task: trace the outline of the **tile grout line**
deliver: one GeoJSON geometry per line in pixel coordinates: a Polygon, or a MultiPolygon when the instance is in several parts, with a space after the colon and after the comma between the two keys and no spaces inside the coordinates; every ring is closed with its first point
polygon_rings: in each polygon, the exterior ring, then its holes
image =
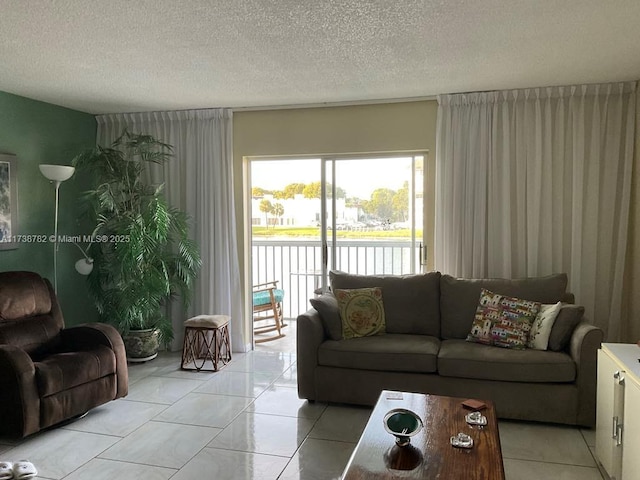
{"type": "Polygon", "coordinates": [[[287,468],[293,459],[307,440],[308,440],[311,432],[315,427],[328,408],[328,404],[326,404],[321,414],[317,418],[314,422],[309,431],[305,437],[300,443],[295,450],[292,456],[278,476],[277,479],[280,479],[287,468]]]}

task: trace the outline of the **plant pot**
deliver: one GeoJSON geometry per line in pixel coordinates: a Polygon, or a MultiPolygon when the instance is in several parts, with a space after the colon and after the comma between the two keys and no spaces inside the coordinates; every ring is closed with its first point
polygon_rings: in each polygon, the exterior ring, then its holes
{"type": "Polygon", "coordinates": [[[156,358],[159,350],[159,331],[156,329],[146,329],[144,330],[131,330],[127,335],[123,335],[123,339],[126,351],[128,362],[145,362],[156,358]]]}

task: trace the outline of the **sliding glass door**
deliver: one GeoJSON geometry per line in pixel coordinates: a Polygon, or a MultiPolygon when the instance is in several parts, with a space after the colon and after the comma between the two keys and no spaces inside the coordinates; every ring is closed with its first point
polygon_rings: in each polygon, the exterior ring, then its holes
{"type": "Polygon", "coordinates": [[[424,154],[400,154],[380,156],[351,156],[286,159],[262,158],[252,159],[250,169],[252,243],[251,252],[252,284],[274,281],[285,291],[284,318],[294,318],[309,308],[308,300],[328,287],[328,270],[335,269],[361,274],[406,274],[420,271],[423,219],[424,154]]]}
{"type": "Polygon", "coordinates": [[[425,259],[422,244],[423,231],[424,154],[413,155],[322,158],[322,182],[323,188],[322,207],[324,211],[322,229],[323,263],[323,288],[328,286],[327,270],[335,269],[357,274],[408,274],[420,271],[425,259]]]}

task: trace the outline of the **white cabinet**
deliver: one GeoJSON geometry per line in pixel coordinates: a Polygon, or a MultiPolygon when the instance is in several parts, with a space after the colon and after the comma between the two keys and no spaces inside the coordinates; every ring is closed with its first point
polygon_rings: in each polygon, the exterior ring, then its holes
{"type": "Polygon", "coordinates": [[[640,480],[640,457],[638,453],[640,447],[640,347],[632,344],[603,344],[598,354],[597,418],[596,423],[596,456],[610,477],[616,480],[640,480]]]}
{"type": "Polygon", "coordinates": [[[598,353],[598,376],[596,428],[596,454],[600,462],[611,478],[617,480],[621,480],[622,460],[622,449],[620,444],[624,414],[624,380],[621,381],[621,366],[607,353],[601,349],[598,353]]]}
{"type": "Polygon", "coordinates": [[[625,411],[624,444],[625,446],[622,465],[623,478],[636,479],[640,478],[640,384],[633,382],[628,382],[625,387],[625,411]]]}

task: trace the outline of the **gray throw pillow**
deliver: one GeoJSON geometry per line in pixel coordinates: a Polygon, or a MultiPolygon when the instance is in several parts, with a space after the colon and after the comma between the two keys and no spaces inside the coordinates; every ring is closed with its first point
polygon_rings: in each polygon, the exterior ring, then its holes
{"type": "Polygon", "coordinates": [[[584,312],[584,307],[575,305],[565,304],[561,308],[552,328],[549,339],[548,350],[559,352],[566,350],[568,346],[575,327],[581,322],[584,312]]]}
{"type": "Polygon", "coordinates": [[[342,324],[338,302],[334,295],[329,292],[318,297],[312,298],[309,300],[313,308],[317,310],[322,321],[326,334],[333,340],[342,340],[342,324]]]}

